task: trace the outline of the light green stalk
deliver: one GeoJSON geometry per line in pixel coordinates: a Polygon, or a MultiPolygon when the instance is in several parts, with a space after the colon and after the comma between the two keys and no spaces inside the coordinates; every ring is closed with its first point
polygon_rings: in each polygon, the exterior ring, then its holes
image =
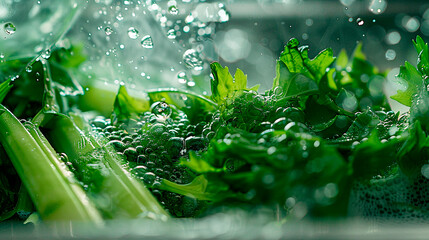
{"type": "Polygon", "coordinates": [[[164,219],[169,216],[156,199],[143,184],[135,179],[122,167],[120,158],[106,147],[101,145],[91,136],[86,135],[83,131],[80,130],[68,116],[56,113],[41,113],[32,121],[37,124],[44,127],[43,130],[49,140],[57,151],[65,153],[73,165],[85,167],[85,158],[96,157],[106,168],[99,171],[106,171],[99,175],[104,179],[98,179],[100,186],[97,194],[108,197],[112,203],[112,207],[106,214],[113,218],[123,217],[128,218],[148,217],[154,219],[164,219]]]}
{"type": "Polygon", "coordinates": [[[64,174],[64,172],[59,170],[53,162],[57,156],[48,149],[31,135],[16,117],[4,106],[0,104],[0,142],[4,148],[29,194],[34,204],[42,219],[46,221],[74,221],[89,222],[101,224],[101,218],[97,211],[90,205],[85,195],[76,192],[75,188],[70,186],[73,185],[64,174]]]}

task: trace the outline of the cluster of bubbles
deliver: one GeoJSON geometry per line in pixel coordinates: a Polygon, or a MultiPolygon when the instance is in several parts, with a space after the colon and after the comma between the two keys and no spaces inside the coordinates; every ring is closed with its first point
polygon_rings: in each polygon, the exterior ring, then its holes
{"type": "MultiPolygon", "coordinates": [[[[419,16],[415,16],[406,14],[396,14],[394,24],[397,27],[389,30],[383,30],[384,38],[386,44],[392,46],[387,48],[384,53],[384,56],[387,61],[394,61],[397,57],[397,51],[393,46],[398,44],[402,38],[401,34],[408,33],[415,33],[420,30],[422,34],[428,36],[429,34],[429,7],[422,5],[420,11],[423,15],[419,16]]],[[[341,4],[345,7],[345,13],[349,18],[349,22],[355,22],[358,26],[362,26],[366,25],[366,19],[364,22],[363,17],[358,17],[358,15],[363,13],[362,8],[358,6],[362,2],[354,0],[339,0],[341,4]]],[[[374,15],[379,15],[386,12],[388,5],[388,1],[384,0],[372,0],[368,2],[367,10],[374,15]]],[[[369,22],[376,23],[376,18],[367,21],[369,22]]]]}
{"type": "MultiPolygon", "coordinates": [[[[195,1],[183,1],[179,2],[172,0],[166,3],[156,2],[152,3],[148,8],[160,25],[164,29],[168,39],[176,42],[185,49],[182,55],[182,59],[184,64],[192,73],[197,75],[207,68],[208,64],[203,60],[211,60],[209,56],[204,51],[206,47],[213,47],[206,44],[214,37],[216,24],[229,21],[230,15],[223,3],[212,3],[198,2],[195,6],[195,1]]],[[[178,76],[183,74],[180,71],[177,76],[179,82],[183,82],[184,77],[178,76]]]]}
{"type": "MultiPolygon", "coordinates": [[[[202,78],[208,76],[209,62],[217,59],[213,39],[217,25],[229,21],[230,15],[224,4],[216,1],[208,3],[201,0],[168,1],[142,0],[119,1],[103,0],[95,0],[93,4],[89,4],[85,31],[94,49],[101,56],[92,57],[98,62],[112,62],[113,67],[117,68],[119,75],[112,78],[123,78],[123,75],[129,75],[129,79],[121,79],[120,82],[127,82],[131,80],[131,84],[149,84],[143,86],[148,88],[165,87],[161,84],[154,83],[160,79],[176,79],[170,86],[187,88],[196,86],[195,78],[202,78]],[[134,72],[150,82],[141,82],[139,78],[133,77],[134,72]],[[95,34],[92,28],[95,24],[102,36],[95,34]],[[164,52],[171,52],[164,56],[164,52]],[[160,61],[163,64],[155,64],[160,61]],[[166,72],[165,69],[172,69],[166,72]]],[[[193,91],[200,91],[194,88],[193,91]]]]}
{"type": "MultiPolygon", "coordinates": [[[[427,186],[429,181],[425,175],[417,178],[410,178],[399,172],[385,178],[376,178],[370,182],[356,182],[353,188],[349,205],[350,215],[357,215],[383,222],[389,221],[390,224],[393,221],[401,223],[418,222],[423,222],[427,223],[429,217],[425,214],[429,209],[429,202],[425,197],[429,190],[427,186]]],[[[427,173],[422,170],[423,175],[427,173]]]]}

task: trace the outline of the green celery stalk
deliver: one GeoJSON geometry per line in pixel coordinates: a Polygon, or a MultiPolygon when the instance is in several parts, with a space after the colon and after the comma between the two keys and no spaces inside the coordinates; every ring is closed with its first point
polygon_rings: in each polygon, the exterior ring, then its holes
{"type": "Polygon", "coordinates": [[[73,177],[73,173],[68,169],[64,162],[61,161],[56,153],[56,152],[49,142],[40,130],[40,129],[30,122],[28,122],[25,126],[27,130],[36,141],[48,157],[52,165],[56,168],[58,172],[62,173],[62,176],[69,185],[76,196],[80,199],[84,199],[86,204],[82,207],[92,216],[96,217],[100,223],[102,219],[94,205],[88,200],[86,195],[81,186],[76,182],[77,180],[73,177]]]}
{"type": "Polygon", "coordinates": [[[28,192],[34,204],[42,219],[46,221],[68,221],[91,222],[101,226],[101,218],[88,202],[84,196],[77,194],[64,174],[64,172],[58,170],[50,159],[55,157],[53,153],[48,152],[44,147],[40,145],[21,123],[7,108],[0,104],[0,142],[4,148],[28,192]]]}
{"type": "Polygon", "coordinates": [[[46,112],[37,115],[33,122],[43,127],[42,130],[55,149],[59,152],[65,153],[70,161],[75,165],[86,164],[82,162],[82,158],[90,157],[91,153],[101,154],[102,158],[101,160],[107,168],[108,173],[102,174],[103,179],[100,179],[101,185],[99,194],[109,196],[112,202],[112,208],[108,214],[113,218],[123,217],[128,218],[148,217],[154,219],[165,219],[169,216],[156,199],[143,184],[139,182],[135,179],[122,167],[120,158],[106,147],[98,143],[94,137],[87,135],[77,127],[71,118],[65,115],[51,112],[46,112]]]}

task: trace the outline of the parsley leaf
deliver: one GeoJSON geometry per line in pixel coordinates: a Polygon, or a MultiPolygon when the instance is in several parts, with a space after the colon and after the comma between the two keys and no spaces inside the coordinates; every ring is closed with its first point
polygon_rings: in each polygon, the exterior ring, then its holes
{"type": "Polygon", "coordinates": [[[252,90],[257,91],[259,85],[255,86],[251,88],[247,88],[247,76],[239,69],[237,69],[234,78],[233,78],[228,69],[228,67],[223,67],[217,62],[215,62],[210,65],[212,70],[213,78],[211,85],[212,96],[210,98],[215,102],[220,105],[240,95],[243,90],[252,90]]]}
{"type": "Polygon", "coordinates": [[[391,98],[406,106],[411,106],[413,97],[414,96],[418,93],[418,90],[422,83],[422,78],[419,72],[414,66],[407,62],[405,62],[405,65],[400,67],[400,72],[398,76],[398,78],[399,78],[405,81],[407,85],[407,89],[405,91],[401,90],[398,90],[397,94],[391,96],[391,98]]]}
{"type": "Polygon", "coordinates": [[[418,57],[417,64],[419,70],[423,75],[428,76],[429,76],[429,55],[428,44],[424,42],[424,40],[419,36],[418,35],[415,41],[413,41],[413,42],[416,49],[418,53],[418,57]]]}

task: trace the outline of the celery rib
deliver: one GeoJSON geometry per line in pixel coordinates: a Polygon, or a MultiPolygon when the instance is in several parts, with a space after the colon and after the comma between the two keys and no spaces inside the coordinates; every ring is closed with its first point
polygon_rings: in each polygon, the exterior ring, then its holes
{"type": "Polygon", "coordinates": [[[52,114],[50,120],[41,124],[47,127],[47,137],[57,151],[66,153],[73,164],[82,165],[81,157],[88,157],[92,153],[97,152],[101,154],[102,159],[100,159],[107,168],[109,174],[103,174],[104,178],[101,186],[100,193],[110,197],[116,210],[109,214],[130,218],[136,218],[144,216],[155,219],[169,217],[167,213],[144,185],[136,180],[122,168],[120,161],[115,155],[104,146],[101,146],[92,136],[88,136],[78,128],[70,118],[64,115],[58,114],[52,114]]]}
{"type": "Polygon", "coordinates": [[[35,206],[43,220],[50,221],[71,221],[92,222],[97,224],[101,224],[101,218],[96,211],[88,211],[91,207],[86,200],[82,196],[77,194],[70,186],[62,172],[57,169],[50,159],[48,155],[54,153],[47,153],[43,148],[12,113],[7,108],[0,104],[0,141],[6,151],[29,194],[35,206]]]}

